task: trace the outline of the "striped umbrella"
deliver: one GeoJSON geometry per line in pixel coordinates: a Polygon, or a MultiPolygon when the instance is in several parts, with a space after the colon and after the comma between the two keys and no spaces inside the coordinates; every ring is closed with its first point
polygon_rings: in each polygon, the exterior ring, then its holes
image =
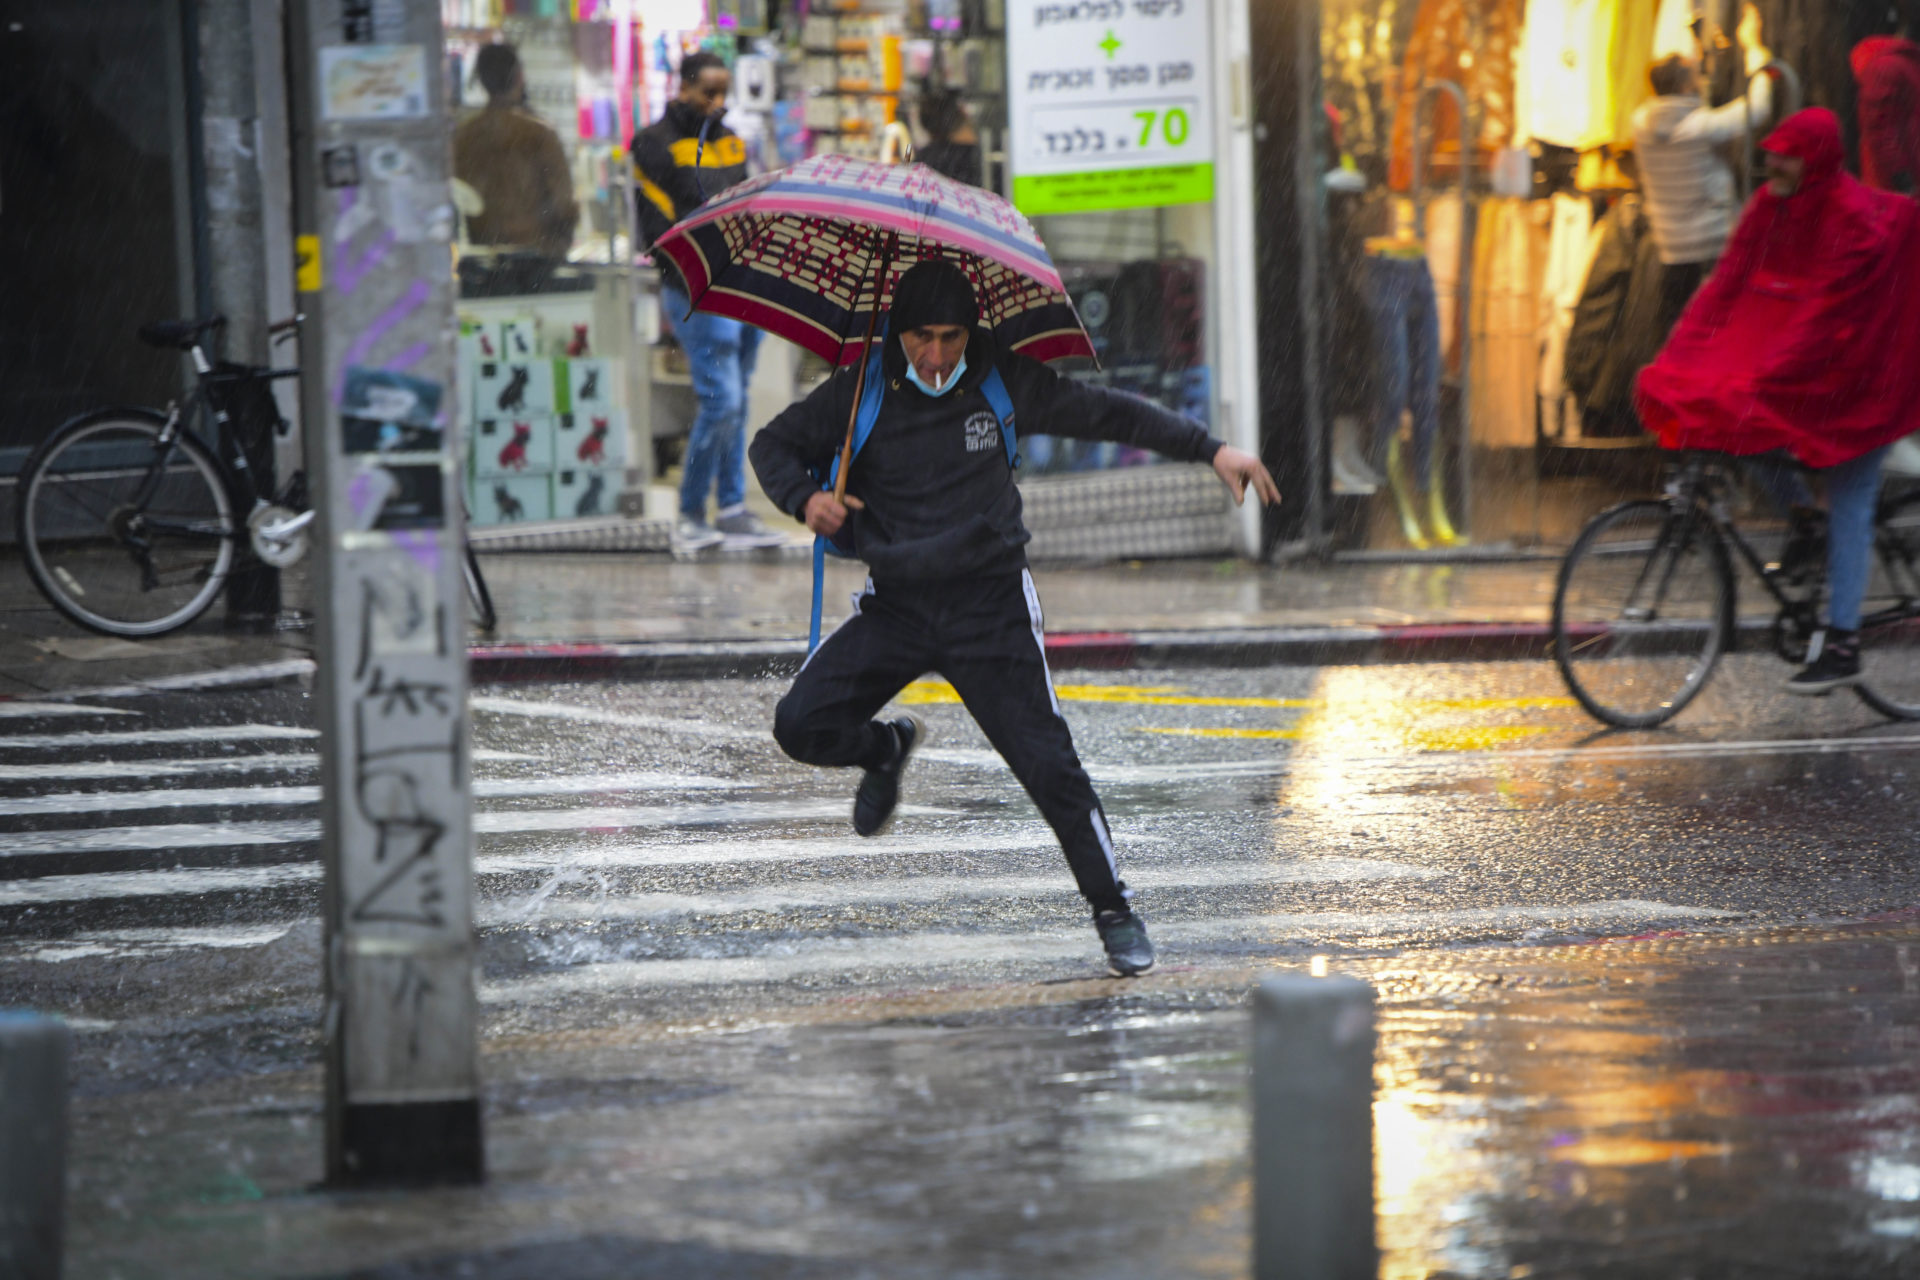
{"type": "Polygon", "coordinates": [[[886,165],[840,156],[822,156],[749,180],[717,196],[662,235],[652,250],[674,262],[687,284],[694,309],[738,319],[796,343],[836,366],[857,362],[872,339],[875,317],[889,306],[898,276],[923,259],[949,259],[961,267],[973,283],[986,323],[1004,346],[1043,361],[1095,353],[1043,245],[1027,220],[999,196],[946,178],[921,165],[886,165]]]}

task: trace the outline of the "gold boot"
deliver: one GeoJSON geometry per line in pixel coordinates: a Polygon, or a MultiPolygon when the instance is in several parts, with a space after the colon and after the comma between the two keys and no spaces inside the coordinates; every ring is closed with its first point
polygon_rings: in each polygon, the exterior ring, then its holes
{"type": "Polygon", "coordinates": [[[1426,550],[1430,544],[1419,525],[1411,490],[1405,476],[1402,464],[1400,439],[1397,435],[1390,441],[1387,460],[1387,475],[1404,536],[1410,547],[1417,550],[1426,550]]]}
{"type": "Polygon", "coordinates": [[[1464,546],[1470,544],[1470,537],[1457,532],[1452,524],[1445,506],[1444,495],[1436,475],[1428,494],[1428,522],[1433,532],[1434,541],[1445,547],[1464,546]]]}

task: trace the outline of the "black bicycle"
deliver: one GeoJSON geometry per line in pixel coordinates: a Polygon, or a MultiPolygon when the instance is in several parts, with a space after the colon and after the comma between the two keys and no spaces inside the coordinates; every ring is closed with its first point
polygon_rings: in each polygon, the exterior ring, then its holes
{"type": "MultiPolygon", "coordinates": [[[[101,633],[132,638],[158,636],[185,626],[208,608],[224,586],[244,543],[257,559],[278,569],[293,565],[306,553],[314,512],[308,508],[304,473],[297,471],[274,494],[263,493],[255,477],[270,474],[273,442],[291,432],[271,392],[272,381],[298,376],[298,368],[258,367],[208,359],[204,339],[226,323],[218,317],[155,323],[138,330],[144,343],[190,354],[196,381],[186,397],[162,410],[127,406],[90,411],[64,423],[32,453],[17,479],[16,527],[29,576],[51,603],[74,622],[101,633]],[[210,422],[212,448],[191,428],[210,422]]],[[[490,596],[469,545],[464,566],[476,624],[489,631],[496,624],[490,596]]],[[[269,326],[274,343],[295,336],[299,317],[269,326]]]]}
{"type": "MultiPolygon", "coordinates": [[[[1824,546],[1812,546],[1768,564],[1735,526],[1728,512],[1733,484],[1721,459],[1694,455],[1678,463],[1661,498],[1627,501],[1598,514],[1582,531],[1561,565],[1552,606],[1553,656],[1571,692],[1591,715],[1612,726],[1640,728],[1661,724],[1680,712],[1704,687],[1723,653],[1734,648],[1740,633],[1765,631],[1772,649],[1789,663],[1804,664],[1819,621],[1826,586],[1824,546]],[[1750,567],[1778,606],[1770,621],[1737,624],[1736,572],[1729,547],[1750,567]]],[[[1920,489],[1881,495],[1875,518],[1873,566],[1861,628],[1866,682],[1852,687],[1861,699],[1885,717],[1920,720],[1920,489]]]]}

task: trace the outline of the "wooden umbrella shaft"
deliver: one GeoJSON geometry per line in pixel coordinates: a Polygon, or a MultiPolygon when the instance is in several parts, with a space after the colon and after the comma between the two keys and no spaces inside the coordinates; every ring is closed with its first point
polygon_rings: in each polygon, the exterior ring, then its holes
{"type": "Polygon", "coordinates": [[[894,236],[889,232],[887,248],[875,287],[874,305],[870,314],[864,343],[859,359],[859,367],[853,401],[839,459],[833,494],[835,503],[843,501],[848,481],[852,456],[854,433],[861,404],[864,398],[865,383],[871,358],[873,341],[881,306],[886,279],[890,271],[895,245],[894,236]]]}

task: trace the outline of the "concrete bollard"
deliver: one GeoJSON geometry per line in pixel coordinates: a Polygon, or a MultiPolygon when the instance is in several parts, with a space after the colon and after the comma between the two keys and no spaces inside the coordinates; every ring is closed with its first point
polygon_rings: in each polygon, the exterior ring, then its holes
{"type": "Polygon", "coordinates": [[[63,1021],[32,1013],[0,1011],[0,1275],[20,1280],[57,1280],[61,1273],[64,1229],[68,1106],[67,1081],[70,1035],[63,1021]]]}
{"type": "Polygon", "coordinates": [[[1254,1280],[1361,1280],[1378,1274],[1374,1216],[1372,1107],[1375,1042],[1374,995],[1370,985],[1357,979],[1283,976],[1261,982],[1254,996],[1254,1280]]]}

